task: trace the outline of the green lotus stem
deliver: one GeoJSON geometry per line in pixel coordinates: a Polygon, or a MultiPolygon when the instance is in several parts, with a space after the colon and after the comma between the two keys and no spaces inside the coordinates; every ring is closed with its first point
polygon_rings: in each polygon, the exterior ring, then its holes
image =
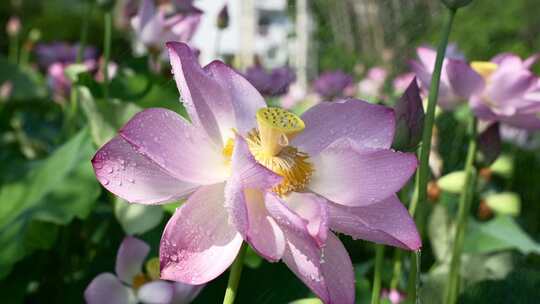
{"type": "Polygon", "coordinates": [[[401,277],[402,259],[402,250],[397,248],[396,248],[394,252],[393,265],[393,271],[392,278],[390,284],[390,290],[394,289],[398,289],[399,282],[401,277]]]}
{"type": "Polygon", "coordinates": [[[244,242],[241,247],[239,252],[235,260],[230,269],[229,279],[223,302],[223,304],[230,304],[234,303],[237,293],[238,286],[242,271],[244,262],[244,258],[247,248],[247,244],[244,242]]]}
{"type": "Polygon", "coordinates": [[[103,70],[104,80],[103,85],[104,99],[107,100],[109,99],[109,84],[110,80],[109,77],[108,68],[110,56],[111,43],[112,29],[112,14],[110,10],[105,12],[104,21],[104,31],[105,29],[104,38],[104,53],[103,55],[104,59],[103,70]]]}
{"type": "Polygon", "coordinates": [[[470,122],[468,127],[469,143],[465,167],[465,183],[464,190],[460,198],[458,210],[457,228],[455,234],[454,242],[450,267],[446,290],[446,304],[452,304],[456,302],[459,291],[459,275],[461,256],[463,248],[465,232],[476,185],[476,169],[474,166],[475,158],[477,150],[477,120],[471,112],[470,122]]]}
{"type": "Polygon", "coordinates": [[[407,290],[407,296],[408,300],[407,303],[419,303],[417,296],[418,286],[419,269],[419,265],[420,261],[419,260],[420,256],[419,252],[411,252],[411,262],[407,290]]]}
{"type": "Polygon", "coordinates": [[[82,62],[84,55],[84,51],[86,47],[88,34],[89,24],[89,20],[92,14],[94,1],[89,1],[86,5],[85,13],[83,17],[80,35],[78,52],[77,53],[76,62],[78,63],[82,62]]]}
{"type": "Polygon", "coordinates": [[[432,131],[434,123],[435,110],[438,97],[442,66],[448,42],[450,32],[456,12],[456,10],[449,9],[449,13],[443,29],[442,37],[437,50],[437,54],[428,97],[428,102],[422,136],[422,142],[420,150],[420,165],[416,177],[416,185],[415,194],[409,208],[410,213],[414,216],[417,206],[426,200],[427,190],[427,185],[429,178],[429,158],[431,146],[432,131]]]}
{"type": "MultiPolygon", "coordinates": [[[[85,50],[89,27],[89,20],[91,16],[93,9],[93,1],[89,1],[86,5],[85,10],[83,17],[79,41],[79,46],[76,58],[76,63],[81,63],[83,59],[85,50]]],[[[71,107],[67,111],[65,126],[65,130],[69,136],[75,128],[77,113],[78,115],[78,89],[76,84],[72,84],[70,92],[70,101],[69,106],[71,107]]]]}
{"type": "Polygon", "coordinates": [[[9,51],[8,58],[9,62],[14,63],[12,64],[17,64],[19,60],[19,33],[9,37],[9,51]]]}
{"type": "MultiPolygon", "coordinates": [[[[427,194],[427,185],[430,171],[429,166],[429,158],[431,147],[431,141],[434,122],[436,104],[437,102],[442,68],[449,37],[457,9],[449,9],[447,18],[444,25],[441,40],[438,46],[436,59],[428,97],[428,102],[422,136],[422,142],[420,150],[420,163],[415,180],[415,190],[413,194],[413,198],[409,207],[410,214],[414,217],[417,207],[425,202],[427,194]]],[[[409,276],[408,292],[407,292],[409,299],[416,299],[417,273],[417,256],[413,252],[411,260],[411,272],[409,276]]]]}
{"type": "Polygon", "coordinates": [[[374,246],[376,247],[375,266],[373,284],[371,303],[372,304],[378,304],[380,299],[381,287],[381,274],[383,265],[384,255],[384,245],[378,244],[374,246]]]}

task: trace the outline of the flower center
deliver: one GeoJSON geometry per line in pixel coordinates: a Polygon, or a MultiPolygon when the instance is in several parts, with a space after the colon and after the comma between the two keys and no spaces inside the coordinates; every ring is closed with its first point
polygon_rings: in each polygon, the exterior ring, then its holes
{"type": "Polygon", "coordinates": [[[290,141],[305,128],[305,124],[297,115],[280,108],[263,108],[258,111],[256,115],[258,126],[258,130],[254,130],[248,134],[247,141],[251,152],[257,161],[270,170],[283,177],[282,182],[271,190],[281,196],[288,194],[290,191],[297,191],[301,190],[308,184],[313,172],[313,166],[309,161],[309,156],[305,153],[300,151],[295,147],[289,146],[290,141]]]}
{"type": "Polygon", "coordinates": [[[143,285],[147,283],[152,281],[159,280],[160,278],[159,258],[155,257],[149,260],[148,260],[145,266],[146,273],[141,272],[135,275],[132,280],[132,288],[137,290],[143,285]]]}
{"type": "Polygon", "coordinates": [[[472,69],[476,71],[478,73],[487,81],[489,78],[498,67],[496,63],[484,61],[472,61],[471,64],[472,69]]]}
{"type": "MultiPolygon", "coordinates": [[[[309,160],[309,154],[300,151],[295,147],[289,146],[289,142],[304,129],[305,125],[303,121],[296,115],[280,108],[261,108],[256,115],[258,128],[248,133],[246,139],[251,153],[258,162],[275,173],[283,177],[282,182],[274,187],[272,191],[281,196],[283,196],[293,191],[300,191],[308,184],[314,170],[313,166],[309,160]]],[[[229,139],[224,147],[223,152],[224,156],[231,157],[234,146],[234,140],[229,139]]]]}

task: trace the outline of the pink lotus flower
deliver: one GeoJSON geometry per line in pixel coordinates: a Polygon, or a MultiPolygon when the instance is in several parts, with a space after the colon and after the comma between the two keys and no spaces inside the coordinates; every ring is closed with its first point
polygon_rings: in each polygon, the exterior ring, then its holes
{"type": "Polygon", "coordinates": [[[381,96],[383,87],[385,82],[388,75],[387,71],[381,67],[374,67],[369,69],[365,78],[358,83],[358,90],[362,96],[366,96],[374,98],[380,98],[381,96]]]}
{"type": "Polygon", "coordinates": [[[92,161],[97,178],[105,188],[128,201],[146,204],[160,204],[187,197],[187,201],[176,211],[166,226],[160,245],[161,278],[192,284],[203,284],[219,276],[231,265],[244,241],[270,262],[282,261],[316,294],[326,303],[353,303],[355,290],[352,264],[344,247],[332,231],[344,233],[359,238],[412,250],[420,248],[421,242],[413,221],[395,194],[407,181],[416,169],[417,161],[414,155],[390,150],[394,134],[395,120],[393,111],[389,108],[351,99],[316,105],[300,117],[279,108],[266,108],[264,100],[253,86],[239,74],[221,62],[215,61],[201,69],[189,47],[183,43],[169,42],[168,46],[175,79],[192,123],[171,111],[163,109],[148,109],[138,114],[120,130],[119,135],[106,144],[97,152],[92,161]]]}
{"type": "MultiPolygon", "coordinates": [[[[459,105],[467,101],[471,95],[471,89],[468,85],[468,77],[475,77],[466,71],[467,64],[464,60],[462,55],[457,51],[456,47],[451,45],[448,49],[442,66],[441,79],[439,89],[438,105],[447,110],[452,110],[459,105]]],[[[413,71],[419,79],[422,88],[424,92],[428,91],[430,87],[432,75],[434,69],[436,56],[436,51],[427,47],[419,47],[417,50],[419,61],[415,60],[410,62],[413,71]]]]}
{"type": "Polygon", "coordinates": [[[396,289],[392,289],[388,290],[389,289],[383,289],[381,293],[381,299],[387,299],[390,303],[395,304],[399,304],[405,302],[406,298],[406,294],[396,289]]]}
{"type": "Polygon", "coordinates": [[[356,88],[355,84],[353,83],[354,79],[351,75],[347,74],[340,70],[333,71],[324,72],[318,76],[318,78],[314,80],[313,84],[313,88],[316,93],[319,94],[322,99],[329,101],[338,98],[342,98],[347,96],[353,96],[354,92],[356,88]]]}
{"type": "MultiPolygon", "coordinates": [[[[69,95],[71,88],[72,83],[70,79],[66,76],[66,68],[70,65],[60,62],[53,62],[47,69],[47,83],[49,87],[52,92],[54,100],[58,102],[62,102],[66,100],[69,95]]],[[[88,59],[83,64],[86,71],[90,72],[96,69],[96,61],[92,59],[88,59]]]]}
{"type": "Polygon", "coordinates": [[[118,250],[115,269],[116,275],[111,273],[102,273],[95,277],[85,290],[84,295],[85,301],[90,304],[113,304],[146,303],[160,303],[164,304],[173,303],[189,303],[197,296],[203,287],[174,282],[169,282],[158,279],[159,271],[156,264],[152,264],[152,259],[147,265],[147,274],[143,273],[142,270],[144,261],[150,250],[149,246],[145,242],[133,237],[125,237],[118,250]]]}
{"type": "Polygon", "coordinates": [[[16,16],[11,16],[8,21],[6,25],[6,31],[9,37],[10,36],[14,36],[18,35],[21,29],[21,23],[20,19],[16,16]]]}
{"type": "Polygon", "coordinates": [[[267,70],[259,64],[249,67],[244,74],[245,78],[264,96],[280,96],[287,93],[291,84],[296,80],[296,76],[292,68],[285,66],[268,70],[267,70]]]}
{"type": "MultiPolygon", "coordinates": [[[[193,10],[186,11],[182,10],[182,13],[172,12],[171,16],[163,6],[155,7],[153,0],[143,0],[140,5],[137,15],[131,19],[131,24],[136,36],[137,43],[139,44],[139,50],[143,45],[149,52],[161,53],[164,48],[166,42],[174,40],[186,42],[190,41],[196,30],[200,21],[201,16],[201,12],[193,10]]],[[[192,1],[178,1],[178,5],[185,6],[189,4],[189,8],[192,1]]]]}
{"type": "Polygon", "coordinates": [[[495,57],[491,62],[473,62],[470,67],[466,66],[453,72],[458,79],[458,74],[474,75],[463,80],[463,86],[468,88],[473,92],[470,101],[470,105],[477,117],[488,122],[499,122],[520,128],[532,130],[540,129],[540,79],[529,70],[536,60],[538,56],[533,56],[523,61],[517,56],[510,54],[503,54],[495,57]]]}

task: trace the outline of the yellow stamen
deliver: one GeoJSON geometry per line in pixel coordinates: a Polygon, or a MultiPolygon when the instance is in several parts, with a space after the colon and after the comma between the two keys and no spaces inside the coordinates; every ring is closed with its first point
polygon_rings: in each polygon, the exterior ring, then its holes
{"type": "Polygon", "coordinates": [[[139,273],[133,277],[132,284],[133,289],[137,289],[139,288],[146,283],[151,281],[145,274],[141,273],[139,273]]]}
{"type": "Polygon", "coordinates": [[[155,257],[147,261],[146,265],[145,265],[147,276],[152,280],[156,280],[160,279],[160,265],[159,258],[155,257]]]}
{"type": "Polygon", "coordinates": [[[483,78],[487,80],[499,66],[496,63],[484,61],[472,61],[471,64],[472,69],[479,73],[483,78]]]}
{"type": "Polygon", "coordinates": [[[280,108],[261,108],[256,115],[263,153],[268,157],[275,156],[285,147],[288,146],[289,141],[292,139],[305,128],[305,124],[297,115],[280,108]]]}
{"type": "Polygon", "coordinates": [[[309,161],[309,157],[306,153],[298,151],[297,148],[289,146],[281,147],[278,155],[269,155],[265,147],[264,142],[259,135],[259,131],[255,130],[248,134],[247,139],[248,145],[252,154],[258,162],[275,173],[283,177],[282,182],[271,190],[281,196],[285,195],[292,191],[302,191],[309,182],[314,170],[313,166],[309,161]]]}
{"type": "Polygon", "coordinates": [[[225,156],[226,160],[229,161],[232,156],[234,148],[234,140],[233,138],[229,138],[226,143],[222,151],[222,155],[225,156]]]}

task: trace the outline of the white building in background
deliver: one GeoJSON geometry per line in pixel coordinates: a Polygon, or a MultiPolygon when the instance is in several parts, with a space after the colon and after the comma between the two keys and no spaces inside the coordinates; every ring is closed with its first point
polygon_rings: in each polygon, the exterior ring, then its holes
{"type": "Polygon", "coordinates": [[[200,26],[191,43],[201,51],[200,58],[202,64],[206,64],[218,57],[222,58],[239,56],[242,65],[249,65],[254,55],[258,56],[267,67],[281,66],[288,63],[290,55],[292,42],[289,38],[294,29],[294,25],[288,16],[287,7],[287,0],[196,0],[195,5],[204,11],[200,26]],[[217,14],[227,2],[229,15],[229,26],[220,32],[216,25],[217,14]]]}

